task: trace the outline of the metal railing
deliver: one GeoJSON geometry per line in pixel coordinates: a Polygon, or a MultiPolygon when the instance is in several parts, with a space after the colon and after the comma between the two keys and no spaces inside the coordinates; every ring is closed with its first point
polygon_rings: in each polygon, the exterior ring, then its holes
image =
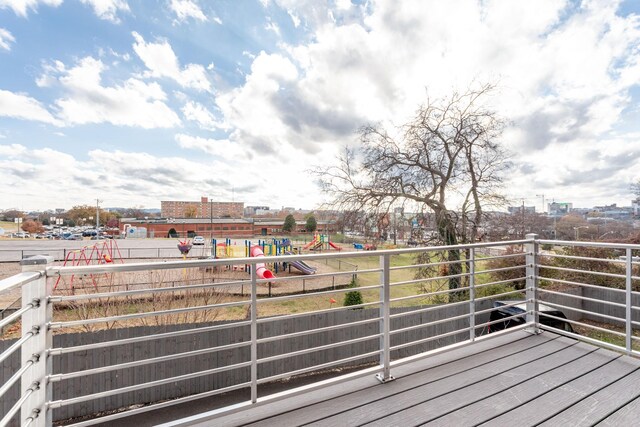
{"type": "Polygon", "coordinates": [[[487,333],[516,325],[533,333],[549,330],[637,356],[640,338],[633,333],[640,328],[639,264],[632,258],[640,252],[640,246],[539,240],[533,235],[518,241],[376,251],[232,259],[217,259],[63,267],[54,265],[51,258],[40,256],[22,260],[23,272],[0,282],[0,291],[22,288],[22,308],[0,321],[0,329],[19,323],[22,331],[15,341],[5,340],[0,363],[14,369],[0,387],[0,401],[5,402],[0,425],[12,423],[51,426],[54,419],[91,415],[90,410],[108,415],[82,421],[74,425],[92,425],[220,394],[247,389],[249,398],[198,416],[202,419],[359,376],[375,374],[382,383],[393,380],[393,367],[506,332],[487,333]],[[328,265],[340,260],[340,269],[309,276],[285,275],[267,280],[258,277],[254,265],[298,261],[328,265]],[[348,368],[350,373],[281,393],[261,395],[260,390],[278,381],[339,368],[348,368]],[[328,289],[320,285],[306,293],[284,292],[314,282],[349,282],[357,276],[358,287],[328,289]],[[488,247],[521,247],[521,252],[489,256],[483,255],[488,247]],[[339,305],[338,300],[352,298],[353,305],[339,305]],[[267,286],[276,290],[270,297],[261,289],[267,286]],[[449,259],[450,252],[459,250],[461,257],[449,259]],[[601,333],[611,334],[612,340],[602,341],[601,333]],[[78,277],[91,277],[81,287],[78,277]],[[135,281],[145,282],[145,287],[132,286],[135,281]],[[189,279],[197,271],[199,283],[189,279]],[[503,299],[500,307],[491,303],[503,299]]]}

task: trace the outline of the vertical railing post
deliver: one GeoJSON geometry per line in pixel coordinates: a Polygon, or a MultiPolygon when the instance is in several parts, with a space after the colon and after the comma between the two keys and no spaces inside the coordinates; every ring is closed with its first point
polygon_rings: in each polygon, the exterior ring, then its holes
{"type": "Polygon", "coordinates": [[[22,307],[32,303],[34,308],[24,313],[21,320],[22,326],[22,337],[29,333],[35,334],[21,346],[21,367],[31,363],[31,368],[24,373],[21,379],[21,394],[31,393],[22,405],[21,410],[21,424],[25,423],[27,419],[32,419],[32,425],[46,427],[53,425],[51,411],[46,410],[46,402],[52,400],[52,386],[47,383],[46,377],[52,373],[52,364],[51,359],[47,354],[48,349],[52,348],[52,334],[47,328],[52,319],[52,306],[46,302],[52,290],[46,276],[46,267],[53,262],[53,257],[39,255],[21,260],[22,272],[36,271],[42,273],[38,279],[23,285],[22,290],[22,307]]]}
{"type": "Polygon", "coordinates": [[[632,280],[632,252],[630,248],[626,248],[626,311],[625,315],[626,329],[625,343],[626,351],[630,353],[632,350],[632,280]]]}
{"type": "Polygon", "coordinates": [[[536,334],[542,333],[539,327],[538,292],[538,251],[537,234],[532,233],[525,236],[528,241],[525,245],[526,283],[526,306],[527,310],[526,317],[526,322],[531,325],[524,330],[536,334]]]}
{"type": "Polygon", "coordinates": [[[381,335],[380,340],[380,366],[383,371],[375,376],[380,382],[385,383],[394,380],[394,377],[390,375],[390,256],[386,254],[380,256],[381,279],[380,300],[380,331],[381,335]]]}
{"type": "Polygon", "coordinates": [[[251,281],[251,323],[250,327],[251,341],[250,351],[251,355],[251,403],[257,403],[257,378],[258,374],[257,353],[257,281],[256,268],[255,263],[251,265],[250,273],[251,281]]]}
{"type": "Polygon", "coordinates": [[[470,342],[475,340],[475,278],[475,248],[470,248],[469,271],[469,299],[470,303],[469,308],[469,312],[470,342]]]}

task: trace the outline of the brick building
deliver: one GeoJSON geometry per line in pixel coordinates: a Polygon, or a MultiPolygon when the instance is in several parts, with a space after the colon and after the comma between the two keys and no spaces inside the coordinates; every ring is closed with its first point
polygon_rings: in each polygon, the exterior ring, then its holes
{"type": "Polygon", "coordinates": [[[215,202],[211,201],[206,197],[201,197],[201,201],[161,201],[161,217],[168,218],[243,218],[244,202],[215,202]]]}
{"type": "MultiPolygon", "coordinates": [[[[144,227],[147,231],[147,237],[165,238],[174,233],[180,237],[192,237],[196,235],[200,235],[206,238],[227,238],[282,235],[283,220],[262,220],[247,218],[181,218],[177,219],[169,218],[150,218],[146,219],[122,218],[120,222],[121,234],[126,235],[128,227],[144,227]]],[[[334,221],[318,221],[318,230],[323,232],[334,233],[338,230],[334,221]]],[[[296,221],[296,230],[293,234],[305,234],[305,221],[296,221]]]]}

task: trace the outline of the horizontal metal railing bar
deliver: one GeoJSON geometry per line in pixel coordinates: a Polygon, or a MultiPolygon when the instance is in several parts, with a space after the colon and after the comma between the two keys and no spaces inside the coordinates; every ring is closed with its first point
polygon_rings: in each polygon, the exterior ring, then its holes
{"type": "Polygon", "coordinates": [[[115,322],[139,318],[157,316],[177,314],[202,310],[209,310],[219,308],[224,308],[248,305],[252,302],[250,300],[236,302],[222,303],[200,306],[178,308],[174,309],[130,314],[124,315],[112,316],[100,318],[85,319],[76,321],[56,322],[51,322],[49,326],[52,329],[57,329],[66,327],[85,326],[83,325],[111,322],[115,322]]]}
{"type": "MultiPolygon", "coordinates": [[[[340,271],[324,273],[315,273],[311,275],[307,275],[302,279],[310,281],[327,277],[346,276],[352,276],[356,274],[378,273],[382,270],[379,267],[374,269],[340,271]]],[[[300,276],[282,277],[276,277],[269,279],[261,279],[256,283],[266,283],[270,282],[274,284],[284,283],[292,281],[298,281],[302,278],[300,276]]],[[[250,279],[246,279],[250,283],[250,279]]]]}
{"type": "Polygon", "coordinates": [[[372,339],[379,339],[382,334],[378,333],[363,337],[337,342],[296,351],[285,353],[263,358],[259,358],[257,361],[258,364],[261,364],[297,356],[316,352],[343,346],[360,342],[368,341],[372,339]]]}
{"type": "Polygon", "coordinates": [[[6,426],[9,422],[21,408],[23,404],[35,390],[31,385],[20,398],[5,415],[0,422],[0,426],[6,426]]]}
{"type": "Polygon", "coordinates": [[[352,327],[358,326],[366,324],[380,321],[381,317],[377,317],[369,319],[324,327],[316,328],[304,331],[295,332],[291,333],[287,333],[258,339],[257,342],[259,344],[293,338],[300,336],[304,336],[312,334],[325,332],[352,327]]]}
{"type": "Polygon", "coordinates": [[[279,374],[259,379],[257,380],[258,384],[266,383],[284,378],[288,378],[294,376],[322,369],[356,360],[362,359],[367,357],[379,355],[380,350],[370,352],[357,355],[333,361],[304,368],[297,370],[279,374]]]}
{"type": "Polygon", "coordinates": [[[201,371],[176,376],[135,385],[122,387],[114,389],[66,399],[48,402],[46,406],[50,409],[59,408],[70,405],[100,398],[113,396],[119,394],[136,391],[143,389],[167,384],[199,377],[251,366],[252,362],[248,361],[222,367],[213,368],[201,371]]]}
{"type": "Polygon", "coordinates": [[[390,283],[391,288],[392,287],[404,285],[424,282],[428,282],[440,280],[447,280],[453,278],[458,278],[467,277],[471,275],[470,273],[461,273],[459,274],[443,276],[429,277],[401,281],[390,283]]]}
{"type": "Polygon", "coordinates": [[[520,301],[509,304],[504,304],[496,307],[492,307],[488,309],[480,310],[474,312],[475,316],[479,315],[492,312],[500,309],[514,307],[522,304],[528,302],[528,300],[524,300],[526,301],[520,301]]]}
{"type": "Polygon", "coordinates": [[[545,269],[557,271],[578,273],[581,274],[588,274],[596,276],[606,277],[613,278],[626,278],[626,275],[622,274],[608,273],[596,271],[584,270],[562,267],[557,267],[544,264],[539,265],[539,269],[545,269]]]}
{"type": "Polygon", "coordinates": [[[403,297],[391,298],[389,301],[393,303],[394,302],[409,300],[419,298],[423,298],[438,295],[447,294],[464,291],[470,289],[470,287],[459,287],[461,288],[447,289],[445,290],[426,293],[414,295],[411,295],[403,297]]]}
{"type": "Polygon", "coordinates": [[[36,271],[31,272],[21,272],[4,279],[0,280],[0,293],[4,292],[31,282],[41,277],[43,273],[36,271]]]}
{"type": "Polygon", "coordinates": [[[526,292],[526,289],[522,289],[518,290],[515,290],[497,294],[495,294],[488,296],[485,297],[475,298],[475,302],[480,301],[491,300],[497,298],[503,297],[504,296],[513,295],[513,294],[526,292]]]}
{"type": "Polygon", "coordinates": [[[510,320],[518,318],[525,319],[527,312],[522,312],[524,313],[521,313],[502,318],[497,320],[485,322],[485,323],[475,325],[475,329],[484,328],[484,327],[503,322],[507,320],[510,320]]]}
{"type": "Polygon", "coordinates": [[[627,351],[625,347],[620,346],[603,341],[567,331],[547,325],[541,324],[539,328],[552,332],[594,345],[618,352],[640,356],[640,352],[633,350],[630,352],[627,351]]]}
{"type": "Polygon", "coordinates": [[[489,282],[481,284],[478,284],[474,286],[475,289],[479,289],[490,286],[508,283],[512,283],[516,281],[526,280],[526,276],[522,276],[522,277],[506,279],[497,281],[489,282]]]}
{"type": "Polygon", "coordinates": [[[35,333],[31,331],[28,332],[0,354],[0,364],[9,357],[27,341],[35,335],[35,333]]]}
{"type": "Polygon", "coordinates": [[[549,306],[553,308],[558,308],[561,310],[567,310],[591,315],[610,320],[616,322],[625,323],[625,319],[617,317],[586,310],[580,309],[551,302],[548,301],[544,301],[543,304],[549,306]]]}
{"type": "MultiPolygon", "coordinates": [[[[545,313],[540,313],[540,316],[548,317],[548,318],[561,321],[562,322],[566,322],[570,323],[574,325],[578,325],[587,328],[594,329],[598,331],[617,336],[622,338],[626,338],[626,334],[619,332],[613,331],[609,329],[603,328],[574,320],[567,319],[549,314],[545,313]]],[[[607,341],[603,341],[597,340],[602,343],[607,341]]]]}
{"type": "Polygon", "coordinates": [[[161,409],[199,399],[233,391],[244,388],[250,387],[251,383],[249,382],[245,382],[230,386],[182,397],[159,403],[154,403],[149,405],[112,414],[68,425],[68,426],[81,427],[104,423],[122,418],[147,412],[161,409]]]}
{"type": "Polygon", "coordinates": [[[438,310],[447,309],[445,308],[461,305],[468,305],[470,301],[462,301],[451,303],[441,304],[420,309],[411,310],[404,312],[392,314],[390,315],[390,319],[402,317],[414,314],[421,313],[438,310]]]}
{"type": "Polygon", "coordinates": [[[396,266],[388,268],[391,271],[395,271],[399,270],[416,268],[429,267],[434,267],[446,265],[459,264],[465,263],[468,261],[464,259],[459,259],[461,260],[443,261],[431,262],[427,263],[407,265],[403,266],[396,266]]]}
{"type": "Polygon", "coordinates": [[[553,253],[547,253],[538,255],[551,258],[567,259],[571,260],[586,261],[603,262],[619,264],[623,264],[627,261],[611,258],[584,257],[580,256],[568,255],[553,253]]]}
{"type": "Polygon", "coordinates": [[[635,326],[640,326],[640,322],[635,321],[631,321],[631,324],[635,326]]]}
{"type": "Polygon", "coordinates": [[[250,285],[250,280],[247,280],[224,282],[201,284],[197,284],[172,287],[151,288],[127,290],[110,292],[96,293],[80,294],[64,296],[53,295],[48,298],[48,302],[62,302],[82,300],[129,296],[136,295],[153,293],[178,292],[188,290],[203,289],[232,286],[250,285]]]}
{"type": "Polygon", "coordinates": [[[345,293],[350,292],[356,290],[369,290],[378,289],[382,287],[382,285],[369,285],[371,286],[366,286],[354,288],[350,288],[334,289],[325,291],[302,293],[303,294],[286,295],[277,297],[263,298],[258,299],[257,302],[258,304],[265,303],[273,303],[282,301],[286,301],[296,299],[314,297],[338,293],[345,293]]]}
{"type": "MultiPolygon", "coordinates": [[[[308,254],[298,255],[286,255],[228,259],[184,260],[143,263],[113,264],[107,264],[88,266],[52,266],[46,268],[47,276],[62,276],[78,274],[104,273],[130,271],[142,271],[152,269],[162,270],[203,267],[221,265],[230,265],[266,263],[301,260],[315,260],[349,258],[361,258],[384,255],[396,255],[408,253],[429,252],[434,252],[452,250],[463,250],[467,248],[480,248],[496,246],[496,242],[486,242],[460,245],[434,246],[411,248],[381,250],[362,252],[350,252],[346,255],[342,253],[308,254]]],[[[500,242],[500,245],[507,245],[524,244],[532,240],[519,240],[500,242]]]]}
{"type": "Polygon", "coordinates": [[[0,321],[0,330],[15,320],[20,317],[25,313],[34,308],[34,303],[28,303],[23,307],[5,318],[0,321]]]}
{"type": "Polygon", "coordinates": [[[159,363],[190,357],[221,351],[249,346],[251,342],[239,342],[220,346],[178,353],[152,358],[144,359],[96,368],[66,373],[55,374],[47,376],[48,382],[57,382],[79,377],[108,372],[115,370],[131,368],[150,364],[159,363]]]}
{"type": "Polygon", "coordinates": [[[476,275],[483,274],[499,272],[515,270],[525,269],[526,265],[524,263],[523,265],[519,265],[515,266],[505,267],[490,269],[480,270],[476,270],[475,273],[476,275]]]}
{"type": "Polygon", "coordinates": [[[501,259],[504,259],[520,257],[524,257],[529,254],[531,253],[528,252],[517,252],[515,253],[503,255],[496,255],[492,256],[480,257],[476,258],[476,262],[483,262],[501,259]]]}
{"type": "MultiPolygon", "coordinates": [[[[571,298],[578,299],[582,301],[588,301],[597,303],[601,303],[622,308],[626,308],[626,304],[622,303],[616,303],[611,301],[585,297],[569,293],[559,292],[546,289],[540,287],[537,292],[541,292],[554,295],[565,296],[571,298]]],[[[541,303],[547,303],[544,301],[540,300],[541,303]]]]}
{"type": "Polygon", "coordinates": [[[65,347],[53,348],[47,351],[47,355],[51,355],[55,356],[70,353],[114,346],[130,344],[145,341],[155,340],[200,333],[209,332],[218,330],[251,325],[251,321],[240,321],[238,322],[230,322],[226,324],[181,330],[157,334],[143,336],[95,343],[71,347],[65,347]]]}
{"type": "Polygon", "coordinates": [[[0,389],[0,401],[2,400],[2,396],[16,383],[20,380],[22,375],[35,363],[32,359],[30,359],[5,382],[0,389]]]}
{"type": "Polygon", "coordinates": [[[332,312],[339,311],[343,311],[373,306],[379,305],[381,301],[376,301],[355,305],[338,307],[327,309],[298,313],[287,315],[258,318],[257,321],[258,324],[271,322],[281,320],[288,319],[292,319],[307,316],[313,314],[319,314],[332,312]]]}
{"type": "MultiPolygon", "coordinates": [[[[373,273],[377,273],[381,270],[378,268],[372,268],[367,270],[357,270],[337,271],[326,273],[316,273],[308,275],[303,279],[308,280],[321,279],[325,277],[348,276],[353,276],[354,274],[373,273]]],[[[272,279],[269,279],[270,282],[277,283],[290,282],[300,280],[300,276],[284,277],[279,277],[277,276],[272,279]]],[[[251,283],[251,279],[247,279],[250,283],[251,283]]]]}
{"type": "Polygon", "coordinates": [[[594,247],[616,249],[639,249],[638,244],[619,243],[599,242],[577,241],[551,240],[545,239],[539,239],[535,241],[540,245],[548,244],[556,246],[569,246],[594,247]]]}
{"type": "Polygon", "coordinates": [[[395,329],[390,331],[390,335],[393,335],[413,330],[420,329],[426,327],[444,323],[449,323],[449,322],[470,317],[470,313],[466,313],[461,315],[449,317],[433,321],[411,326],[403,328],[395,329]]]}
{"type": "Polygon", "coordinates": [[[539,276],[539,280],[545,280],[558,283],[579,286],[594,289],[602,290],[604,289],[615,292],[622,293],[627,293],[624,289],[613,288],[579,282],[571,281],[560,279],[552,278],[544,276],[539,276]]]}
{"type": "Polygon", "coordinates": [[[539,316],[542,316],[563,322],[566,322],[574,325],[578,325],[584,327],[600,331],[605,333],[609,333],[620,337],[625,338],[626,334],[600,327],[582,322],[577,321],[569,319],[551,315],[543,312],[539,312],[539,316]]]}
{"type": "Polygon", "coordinates": [[[471,329],[468,327],[459,329],[445,333],[417,340],[406,343],[396,345],[390,347],[390,351],[393,351],[412,346],[426,343],[427,342],[435,340],[453,335],[460,334],[465,332],[469,333],[467,332],[471,329]]]}

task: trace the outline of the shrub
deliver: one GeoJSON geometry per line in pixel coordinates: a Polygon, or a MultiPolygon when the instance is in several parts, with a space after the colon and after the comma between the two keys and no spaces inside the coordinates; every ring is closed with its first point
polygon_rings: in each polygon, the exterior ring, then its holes
{"type": "Polygon", "coordinates": [[[344,297],[343,306],[346,306],[359,305],[364,303],[362,295],[360,291],[350,291],[346,293],[344,297]]]}

